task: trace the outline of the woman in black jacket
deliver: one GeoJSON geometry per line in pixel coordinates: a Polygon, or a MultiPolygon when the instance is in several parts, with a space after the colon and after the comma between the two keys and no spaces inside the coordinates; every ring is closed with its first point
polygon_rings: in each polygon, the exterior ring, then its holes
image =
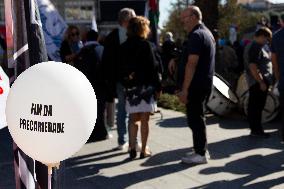
{"type": "Polygon", "coordinates": [[[149,130],[149,121],[150,113],[155,111],[155,97],[160,93],[161,89],[160,80],[158,70],[158,64],[156,63],[151,45],[146,39],[150,31],[149,26],[149,20],[140,16],[130,19],[127,32],[128,38],[126,42],[121,45],[121,58],[122,68],[120,71],[120,78],[126,90],[126,110],[129,114],[129,128],[130,158],[133,159],[136,157],[136,152],[135,148],[139,121],[141,124],[141,134],[142,146],[140,158],[143,158],[151,155],[150,151],[146,149],[149,130]]]}

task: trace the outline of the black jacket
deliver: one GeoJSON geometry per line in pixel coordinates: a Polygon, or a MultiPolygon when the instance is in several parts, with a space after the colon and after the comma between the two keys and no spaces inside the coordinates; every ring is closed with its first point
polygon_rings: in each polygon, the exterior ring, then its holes
{"type": "Polygon", "coordinates": [[[105,82],[106,82],[108,90],[107,97],[110,100],[116,96],[116,84],[118,81],[118,70],[120,66],[119,59],[119,50],[120,46],[119,35],[119,31],[118,29],[114,29],[106,38],[104,44],[104,51],[102,57],[102,70],[105,82]]]}
{"type": "Polygon", "coordinates": [[[146,40],[139,37],[132,37],[127,39],[127,41],[122,44],[120,50],[120,62],[122,66],[120,70],[120,79],[126,88],[136,86],[150,86],[148,85],[154,86],[157,91],[161,90],[161,84],[158,70],[159,66],[155,60],[153,50],[151,44],[146,40]]]}

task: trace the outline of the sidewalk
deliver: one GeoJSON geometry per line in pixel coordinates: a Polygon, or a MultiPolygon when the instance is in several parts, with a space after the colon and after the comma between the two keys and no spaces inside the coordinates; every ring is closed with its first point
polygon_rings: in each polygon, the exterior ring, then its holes
{"type": "MultiPolygon", "coordinates": [[[[218,118],[210,115],[207,119],[208,126],[207,129],[210,154],[211,158],[208,164],[195,166],[184,165],[180,162],[180,158],[191,149],[192,145],[191,131],[186,125],[186,120],[183,114],[167,110],[162,110],[164,117],[163,121],[158,114],[152,117],[151,122],[149,145],[154,155],[148,159],[140,160],[128,161],[128,154],[121,151],[113,150],[117,145],[116,129],[110,132],[115,136],[111,139],[100,142],[87,144],[73,157],[65,162],[60,171],[56,188],[81,189],[91,189],[95,188],[110,189],[136,188],[140,189],[156,189],[165,188],[174,189],[197,188],[235,189],[244,188],[284,188],[284,159],[283,146],[279,141],[278,131],[279,123],[275,122],[264,125],[267,132],[271,132],[272,137],[268,139],[255,139],[248,136],[249,132],[247,122],[243,119],[238,117],[234,118],[218,118]]],[[[0,178],[0,189],[7,189],[3,186],[8,186],[14,181],[8,181],[0,178]]],[[[2,176],[4,166],[1,160],[0,173],[2,176]]],[[[10,189],[14,187],[6,187],[10,189]]]]}

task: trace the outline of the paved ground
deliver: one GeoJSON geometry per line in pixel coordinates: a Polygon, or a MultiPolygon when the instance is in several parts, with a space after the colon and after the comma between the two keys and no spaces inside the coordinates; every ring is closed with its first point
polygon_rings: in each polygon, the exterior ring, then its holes
{"type": "MultiPolygon", "coordinates": [[[[283,146],[279,141],[278,131],[279,123],[277,122],[270,123],[265,125],[266,131],[270,132],[272,137],[268,139],[255,139],[248,136],[249,132],[246,121],[241,116],[236,116],[229,118],[218,118],[210,115],[207,120],[208,126],[208,136],[211,159],[208,164],[204,165],[192,166],[180,163],[180,158],[187,152],[191,150],[192,142],[190,130],[187,128],[185,117],[179,113],[167,110],[163,110],[164,118],[162,121],[159,115],[155,115],[151,120],[150,139],[149,144],[154,155],[148,159],[128,161],[128,154],[113,149],[116,147],[116,130],[110,132],[115,136],[111,139],[101,142],[87,144],[72,158],[63,163],[63,167],[56,174],[57,180],[55,188],[62,188],[75,189],[79,188],[90,189],[94,188],[111,189],[136,188],[140,189],[154,189],[167,188],[171,189],[200,188],[232,189],[247,188],[267,189],[270,188],[284,188],[284,159],[283,146]]],[[[8,141],[5,137],[8,134],[1,130],[0,135],[0,189],[14,188],[10,148],[3,140],[8,141]],[[2,153],[3,148],[6,152],[2,153]]]]}

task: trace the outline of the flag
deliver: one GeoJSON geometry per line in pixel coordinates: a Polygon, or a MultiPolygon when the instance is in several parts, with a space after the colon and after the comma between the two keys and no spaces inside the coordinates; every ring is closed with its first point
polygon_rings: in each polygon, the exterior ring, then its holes
{"type": "MultiPolygon", "coordinates": [[[[14,79],[21,73],[29,67],[38,63],[48,60],[47,55],[39,12],[37,2],[37,0],[5,0],[5,16],[8,59],[9,68],[14,68],[14,79]]],[[[14,150],[14,164],[16,184],[16,189],[30,189],[47,188],[47,167],[37,162],[36,162],[22,152],[14,142],[13,152],[14,150]]]]}
{"type": "Polygon", "coordinates": [[[150,21],[150,26],[152,34],[152,39],[150,40],[156,44],[158,44],[158,34],[157,29],[158,31],[159,15],[159,0],[148,0],[147,3],[146,7],[147,13],[145,15],[150,21]]]}
{"type": "Polygon", "coordinates": [[[62,40],[64,36],[65,30],[67,29],[67,25],[52,3],[48,0],[37,0],[42,24],[46,46],[47,52],[50,59],[54,61],[58,61],[61,62],[61,60],[59,52],[62,40]]]}
{"type": "Polygon", "coordinates": [[[5,72],[4,71],[0,65],[0,129],[1,129],[7,126],[5,111],[6,106],[6,102],[10,87],[9,86],[9,79],[5,72]]]}
{"type": "Polygon", "coordinates": [[[91,26],[92,30],[93,30],[97,32],[98,32],[98,30],[96,20],[95,12],[94,11],[92,18],[92,28],[91,26]]]}

